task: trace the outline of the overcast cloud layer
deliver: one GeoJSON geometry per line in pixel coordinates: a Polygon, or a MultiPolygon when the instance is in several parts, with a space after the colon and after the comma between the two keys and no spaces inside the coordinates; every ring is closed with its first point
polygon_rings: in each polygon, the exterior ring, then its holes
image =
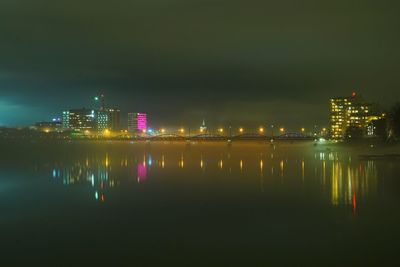
{"type": "Polygon", "coordinates": [[[105,92],[110,105],[118,106],[124,111],[143,111],[149,113],[152,125],[194,125],[204,118],[212,125],[235,124],[252,125],[274,123],[295,127],[328,123],[328,97],[349,94],[354,88],[366,98],[388,106],[400,98],[399,62],[400,58],[399,5],[396,1],[320,1],[154,0],[129,1],[1,0],[0,5],[0,124],[22,124],[48,119],[64,109],[92,105],[91,97],[101,91],[105,92]]]}

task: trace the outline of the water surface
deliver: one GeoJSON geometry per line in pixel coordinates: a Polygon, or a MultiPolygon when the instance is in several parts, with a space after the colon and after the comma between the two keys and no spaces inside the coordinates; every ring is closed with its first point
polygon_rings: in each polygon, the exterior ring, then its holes
{"type": "Polygon", "coordinates": [[[358,159],[359,151],[340,147],[315,146],[310,142],[268,144],[253,142],[227,144],[223,142],[207,143],[175,143],[83,142],[59,144],[3,144],[0,167],[0,232],[2,259],[3,263],[46,263],[54,265],[98,264],[150,266],[167,265],[199,266],[336,265],[383,265],[391,263],[396,258],[397,246],[400,235],[399,161],[363,161],[358,159]]]}

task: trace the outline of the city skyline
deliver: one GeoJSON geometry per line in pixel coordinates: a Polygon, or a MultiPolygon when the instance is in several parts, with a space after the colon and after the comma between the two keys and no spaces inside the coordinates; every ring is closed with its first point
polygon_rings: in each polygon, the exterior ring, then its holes
{"type": "MultiPolygon", "coordinates": [[[[206,121],[209,128],[216,132],[223,128],[231,128],[233,127],[238,129],[243,127],[252,131],[258,132],[259,127],[263,127],[267,128],[274,127],[278,129],[282,127],[289,131],[298,132],[305,129],[310,132],[320,129],[327,128],[330,124],[330,115],[327,115],[325,121],[320,124],[314,123],[310,120],[302,120],[291,124],[284,123],[273,119],[266,121],[242,120],[244,121],[234,120],[226,121],[218,123],[219,119],[217,118],[205,119],[204,117],[199,121],[184,122],[178,123],[176,121],[169,124],[165,122],[158,121],[152,119],[152,123],[148,124],[149,128],[156,131],[162,129],[169,129],[170,133],[176,130],[178,133],[181,128],[193,129],[201,128],[200,124],[206,121]]],[[[76,111],[81,110],[87,110],[89,113],[95,110],[100,113],[106,111],[118,111],[118,127],[105,126],[101,127],[115,130],[118,128],[127,129],[129,124],[128,120],[129,114],[133,112],[131,108],[129,111],[122,111],[118,108],[118,104],[111,104],[107,103],[108,97],[101,93],[90,97],[82,108],[73,108],[71,109],[76,111]]],[[[6,124],[0,125],[0,127],[26,127],[38,123],[55,121],[63,118],[65,111],[61,111],[55,114],[48,115],[40,120],[31,122],[27,124],[22,124],[18,125],[14,124],[6,124]]],[[[350,97],[349,92],[346,96],[341,96],[336,98],[343,98],[350,97]]],[[[70,110],[74,105],[71,102],[71,106],[65,110],[70,110]]],[[[332,95],[328,100],[328,107],[331,100],[332,95]]],[[[329,114],[329,110],[327,109],[323,112],[329,114]]],[[[352,90],[351,94],[356,94],[356,92],[352,90]]],[[[379,104],[374,102],[374,104],[379,106],[381,108],[379,104]]],[[[144,114],[148,114],[147,110],[144,114]]]]}

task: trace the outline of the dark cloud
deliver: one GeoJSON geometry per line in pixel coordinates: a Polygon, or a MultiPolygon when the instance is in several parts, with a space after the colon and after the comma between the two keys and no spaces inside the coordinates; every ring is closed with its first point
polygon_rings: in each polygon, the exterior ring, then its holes
{"type": "Polygon", "coordinates": [[[342,95],[356,89],[369,99],[389,105],[400,97],[398,70],[400,38],[398,32],[399,20],[397,12],[399,5],[396,1],[365,1],[358,3],[341,0],[335,1],[283,1],[193,0],[97,1],[3,0],[0,4],[0,85],[1,111],[17,106],[20,112],[0,114],[0,122],[26,123],[48,117],[65,108],[89,106],[91,96],[105,90],[110,104],[120,106],[125,112],[133,110],[148,111],[155,124],[174,125],[192,123],[206,117],[211,124],[243,123],[253,124],[273,121],[296,127],[300,124],[327,124],[327,101],[330,96],[342,95]]]}

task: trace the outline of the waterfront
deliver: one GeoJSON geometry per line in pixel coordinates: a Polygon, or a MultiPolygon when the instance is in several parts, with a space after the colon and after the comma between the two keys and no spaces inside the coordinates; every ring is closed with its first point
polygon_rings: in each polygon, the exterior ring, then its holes
{"type": "Polygon", "coordinates": [[[25,263],[49,261],[54,264],[105,263],[131,262],[140,266],[176,263],[181,265],[224,266],[239,265],[243,266],[274,265],[338,265],[385,264],[394,259],[397,241],[400,236],[400,199],[399,162],[394,160],[359,160],[358,155],[369,148],[356,149],[321,145],[314,146],[313,142],[282,142],[272,146],[266,142],[238,142],[229,146],[224,142],[187,143],[183,142],[132,143],[128,142],[78,142],[57,144],[3,145],[0,167],[1,249],[5,256],[2,260],[9,263],[17,260],[22,252],[25,263]]]}

